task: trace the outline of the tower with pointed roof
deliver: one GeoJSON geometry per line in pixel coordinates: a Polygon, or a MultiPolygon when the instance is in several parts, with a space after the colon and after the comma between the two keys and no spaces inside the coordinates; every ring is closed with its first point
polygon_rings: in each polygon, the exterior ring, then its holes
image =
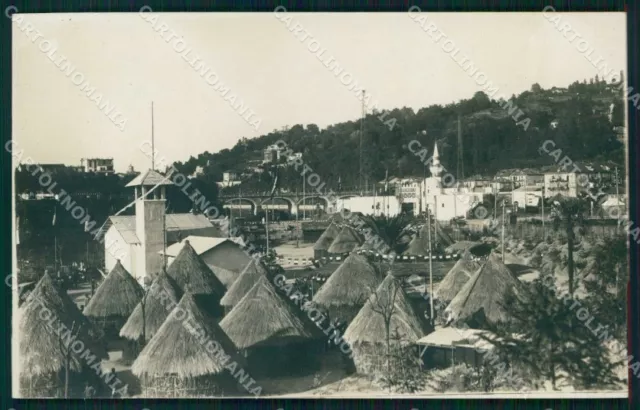
{"type": "Polygon", "coordinates": [[[166,185],[172,185],[172,180],[151,169],[141,174],[128,183],[126,187],[133,187],[135,194],[135,233],[139,240],[139,245],[142,249],[139,257],[131,263],[136,265],[135,273],[139,282],[144,283],[145,276],[153,280],[163,267],[163,258],[159,253],[165,245],[164,228],[165,219],[166,185]]]}
{"type": "Polygon", "coordinates": [[[434,147],[433,160],[431,165],[429,168],[432,177],[435,178],[440,179],[443,169],[442,165],[440,163],[439,153],[438,150],[437,143],[434,143],[434,147]]]}

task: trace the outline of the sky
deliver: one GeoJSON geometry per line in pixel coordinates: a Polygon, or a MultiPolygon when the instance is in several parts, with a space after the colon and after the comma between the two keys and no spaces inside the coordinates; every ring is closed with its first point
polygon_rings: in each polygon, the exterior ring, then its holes
{"type": "MultiPolygon", "coordinates": [[[[361,101],[311,51],[300,41],[274,13],[161,13],[158,19],[183,38],[187,47],[205,63],[243,104],[256,113],[249,120],[261,119],[257,130],[244,119],[163,37],[137,13],[97,13],[89,14],[37,14],[24,17],[44,36],[34,43],[13,21],[13,139],[35,162],[79,165],[82,157],[113,157],[116,170],[122,173],[130,164],[138,171],[150,168],[151,161],[139,146],[151,138],[151,101],[154,105],[154,130],[157,155],[169,162],[184,161],[203,152],[232,148],[241,137],[253,138],[286,126],[314,123],[322,129],[331,124],[358,119],[361,114],[361,101]],[[123,131],[39,49],[45,39],[57,46],[55,56],[64,56],[93,87],[121,113],[116,121],[126,118],[123,131]]],[[[289,13],[293,21],[299,23],[379,104],[379,109],[410,107],[414,109],[471,98],[481,87],[406,13],[289,13]]],[[[426,16],[506,95],[518,94],[537,82],[544,88],[561,87],[601,73],[540,13],[430,13],[426,16]]],[[[617,71],[626,68],[626,16],[622,13],[559,13],[594,49],[594,57],[599,55],[617,71]]]]}

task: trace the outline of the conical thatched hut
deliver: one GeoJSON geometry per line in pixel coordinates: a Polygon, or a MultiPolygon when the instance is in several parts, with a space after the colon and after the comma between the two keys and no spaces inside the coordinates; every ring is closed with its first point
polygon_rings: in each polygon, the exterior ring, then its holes
{"type": "MultiPolygon", "coordinates": [[[[403,253],[403,255],[412,256],[425,256],[429,255],[429,237],[428,224],[424,224],[415,236],[411,240],[407,249],[403,253]]],[[[436,221],[432,221],[431,228],[431,240],[432,246],[441,245],[443,249],[451,246],[454,242],[449,236],[440,226],[436,221]]]]}
{"type": "Polygon", "coordinates": [[[238,278],[230,287],[220,302],[221,306],[224,307],[226,314],[251,290],[251,289],[257,282],[260,277],[267,274],[267,270],[260,262],[253,260],[245,269],[243,273],[238,278]]]}
{"type": "Polygon", "coordinates": [[[348,324],[357,314],[371,294],[379,285],[382,281],[383,277],[378,268],[370,263],[363,255],[351,254],[334,272],[314,296],[313,302],[327,310],[331,319],[348,324]]]}
{"type": "Polygon", "coordinates": [[[233,360],[240,365],[240,360],[236,354],[236,348],[214,319],[206,313],[206,308],[202,306],[201,298],[186,292],[179,303],[142,351],[133,364],[131,369],[134,375],[141,379],[142,395],[148,397],[197,397],[229,395],[237,392],[236,383],[231,374],[225,367],[225,363],[215,353],[221,348],[225,355],[230,356],[229,365],[233,360]],[[214,348],[218,343],[219,349],[214,348]]]}
{"type": "Polygon", "coordinates": [[[405,345],[413,343],[425,335],[427,330],[423,321],[413,308],[399,281],[390,273],[370,297],[346,330],[344,337],[351,347],[355,366],[358,373],[371,374],[386,373],[387,358],[387,335],[391,345],[401,344],[405,345]],[[385,324],[385,319],[390,319],[389,336],[385,324]],[[399,340],[395,338],[396,334],[400,336],[399,340]]]}
{"type": "Polygon", "coordinates": [[[156,278],[152,283],[144,299],[140,301],[120,331],[120,336],[133,341],[140,342],[142,346],[153,337],[169,315],[171,311],[178,303],[182,295],[174,281],[164,272],[160,272],[156,278]],[[142,340],[143,334],[145,340],[142,340]]]}
{"type": "Polygon", "coordinates": [[[172,278],[183,293],[189,290],[192,294],[206,295],[209,300],[208,305],[209,305],[210,313],[217,317],[222,317],[223,311],[219,304],[221,299],[225,293],[226,289],[219,279],[209,267],[196,253],[188,241],[186,240],[182,249],[167,269],[168,275],[172,278]]]}
{"type": "Polygon", "coordinates": [[[323,350],[325,337],[312,321],[284,295],[279,293],[267,277],[263,274],[251,289],[220,323],[221,327],[239,349],[243,351],[247,359],[251,374],[261,375],[279,373],[290,374],[292,369],[313,368],[317,365],[318,354],[323,350]]]}
{"type": "Polygon", "coordinates": [[[120,330],[142,298],[144,291],[140,285],[118,260],[114,267],[97,289],[95,293],[89,301],[83,312],[89,319],[103,330],[107,338],[117,339],[120,330]]]}
{"type": "Polygon", "coordinates": [[[67,397],[82,397],[86,382],[103,394],[104,381],[100,381],[95,368],[100,365],[101,360],[108,358],[104,345],[99,342],[99,332],[82,314],[67,294],[58,287],[46,272],[33,291],[16,313],[19,329],[20,381],[20,395],[29,398],[52,397],[65,397],[65,369],[69,369],[69,380],[67,397]]]}
{"type": "Polygon", "coordinates": [[[434,298],[443,301],[450,302],[458,293],[462,288],[477,271],[482,266],[477,262],[473,261],[470,252],[466,251],[462,256],[445,276],[439,284],[434,296],[434,298]]]}
{"type": "Polygon", "coordinates": [[[475,329],[482,329],[486,322],[496,323],[509,321],[508,307],[505,307],[506,297],[509,292],[513,292],[518,297],[524,297],[524,285],[501,261],[495,254],[491,254],[486,262],[462,288],[445,310],[445,315],[454,325],[464,323],[475,329]]]}
{"type": "Polygon", "coordinates": [[[314,253],[314,258],[317,259],[328,256],[328,250],[335,239],[340,233],[340,229],[335,222],[331,222],[329,226],[322,234],[316,242],[313,247],[314,253]]]}
{"type": "Polygon", "coordinates": [[[327,251],[328,254],[333,255],[342,255],[347,254],[351,252],[357,247],[361,245],[363,241],[359,235],[352,228],[348,226],[344,226],[327,251]]]}

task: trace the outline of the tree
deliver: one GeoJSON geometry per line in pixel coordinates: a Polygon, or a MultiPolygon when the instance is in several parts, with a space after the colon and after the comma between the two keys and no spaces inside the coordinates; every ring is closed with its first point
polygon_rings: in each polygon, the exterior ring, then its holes
{"type": "Polygon", "coordinates": [[[479,336],[494,346],[494,355],[504,357],[509,364],[528,374],[535,379],[550,381],[554,390],[560,382],[567,382],[589,387],[615,384],[618,380],[613,371],[618,364],[609,362],[609,352],[596,334],[580,320],[569,304],[557,295],[558,291],[551,277],[545,275],[533,282],[525,300],[509,296],[505,302],[512,316],[513,322],[503,325],[488,325],[488,330],[494,334],[479,336]]]}
{"type": "Polygon", "coordinates": [[[424,385],[424,380],[423,373],[420,368],[420,360],[417,356],[410,341],[399,332],[395,327],[390,338],[391,339],[390,358],[392,362],[390,373],[384,378],[388,383],[394,385],[399,392],[406,393],[414,393],[422,389],[424,385]]]}
{"type": "Polygon", "coordinates": [[[623,343],[626,343],[627,320],[626,315],[627,300],[626,302],[628,275],[628,262],[627,258],[628,250],[626,236],[621,235],[611,238],[607,238],[603,241],[598,243],[591,252],[591,261],[586,264],[584,285],[588,295],[587,300],[591,312],[600,323],[606,323],[612,328],[614,336],[623,343]]]}
{"type": "Polygon", "coordinates": [[[388,289],[382,291],[385,293],[384,297],[379,296],[375,289],[370,288],[371,294],[370,302],[372,311],[382,316],[383,321],[385,328],[385,339],[386,353],[385,353],[387,369],[386,383],[390,393],[391,390],[392,382],[390,377],[392,373],[391,338],[391,323],[396,307],[396,298],[399,291],[401,291],[401,284],[397,279],[393,278],[388,289]]]}
{"type": "Polygon", "coordinates": [[[569,292],[573,296],[575,286],[574,281],[574,258],[573,256],[575,239],[575,229],[579,227],[584,227],[584,215],[589,208],[584,200],[577,198],[570,198],[558,197],[553,201],[552,212],[552,217],[554,229],[557,230],[561,229],[566,233],[568,249],[568,270],[569,292]]]}
{"type": "Polygon", "coordinates": [[[413,221],[413,217],[405,214],[401,214],[393,217],[381,216],[364,216],[364,220],[366,227],[371,229],[372,234],[382,239],[389,248],[399,254],[403,245],[402,238],[406,233],[408,228],[413,221]]]}
{"type": "Polygon", "coordinates": [[[538,83],[534,83],[531,88],[531,92],[535,94],[541,93],[543,91],[541,87],[538,83]]]}

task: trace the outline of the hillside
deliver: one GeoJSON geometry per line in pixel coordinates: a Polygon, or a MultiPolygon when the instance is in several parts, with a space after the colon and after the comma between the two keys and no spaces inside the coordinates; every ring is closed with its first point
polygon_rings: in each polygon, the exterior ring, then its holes
{"type": "MultiPolygon", "coordinates": [[[[530,118],[530,123],[526,130],[514,120],[498,101],[492,100],[483,92],[478,92],[470,99],[444,106],[433,105],[414,112],[411,108],[394,109],[385,117],[398,120],[392,131],[375,114],[368,114],[364,122],[363,155],[363,167],[368,183],[384,179],[386,168],[391,176],[424,175],[424,164],[405,147],[414,138],[430,151],[437,139],[443,165],[456,175],[458,142],[457,134],[458,114],[461,122],[463,153],[463,172],[465,176],[479,174],[490,175],[501,169],[531,167],[551,164],[551,157],[539,155],[538,149],[545,140],[554,140],[558,148],[575,160],[612,160],[624,164],[624,149],[613,131],[614,126],[623,125],[623,94],[618,87],[596,79],[573,83],[569,87],[544,90],[535,83],[530,90],[511,98],[524,113],[517,121],[530,118]],[[615,104],[610,122],[611,104],[615,104]]],[[[297,124],[283,131],[275,131],[253,139],[242,138],[234,147],[213,154],[206,152],[175,166],[187,175],[193,173],[199,165],[209,181],[221,181],[223,171],[232,170],[244,175],[242,189],[269,189],[270,178],[257,172],[266,147],[281,139],[287,142],[292,149],[303,154],[304,162],[319,174],[328,187],[337,188],[339,178],[343,189],[358,184],[359,160],[358,154],[360,121],[356,120],[332,125],[322,130],[313,124],[303,125],[297,124]]],[[[301,189],[300,173],[290,168],[280,173],[281,187],[290,190],[301,189]]]]}

